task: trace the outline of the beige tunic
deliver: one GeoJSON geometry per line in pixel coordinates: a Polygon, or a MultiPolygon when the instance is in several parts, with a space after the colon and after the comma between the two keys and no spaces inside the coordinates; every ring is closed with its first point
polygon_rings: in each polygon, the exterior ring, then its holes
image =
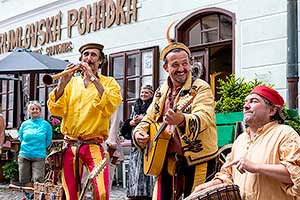
{"type": "Polygon", "coordinates": [[[286,125],[282,125],[275,122],[271,122],[257,130],[257,135],[251,142],[249,135],[249,130],[248,130],[237,138],[233,145],[232,152],[227,158],[227,162],[229,162],[240,157],[246,156],[245,158],[255,163],[268,164],[281,164],[285,165],[291,176],[291,178],[294,184],[292,185],[281,183],[267,176],[256,173],[247,172],[242,175],[234,166],[227,168],[222,168],[221,172],[217,173],[215,178],[221,179],[226,183],[232,183],[237,184],[240,188],[242,199],[253,200],[289,200],[300,199],[300,137],[292,128],[286,125]]]}

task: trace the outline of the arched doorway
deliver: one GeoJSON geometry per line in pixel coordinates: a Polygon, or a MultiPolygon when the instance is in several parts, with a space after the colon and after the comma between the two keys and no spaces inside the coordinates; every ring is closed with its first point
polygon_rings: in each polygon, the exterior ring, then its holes
{"type": "Polygon", "coordinates": [[[175,28],[175,36],[177,41],[185,43],[191,49],[194,64],[203,70],[201,78],[207,81],[211,86],[217,101],[220,98],[218,94],[219,78],[224,80],[227,75],[234,73],[234,33],[235,15],[232,13],[223,9],[217,8],[208,8],[206,9],[198,10],[185,18],[178,23],[175,28]]]}

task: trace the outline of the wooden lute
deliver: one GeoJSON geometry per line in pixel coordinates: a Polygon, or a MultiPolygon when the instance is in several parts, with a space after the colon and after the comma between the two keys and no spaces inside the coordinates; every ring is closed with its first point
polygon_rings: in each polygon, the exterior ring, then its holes
{"type": "MultiPolygon", "coordinates": [[[[168,145],[169,141],[171,137],[171,133],[165,130],[168,125],[165,123],[161,124],[161,127],[158,123],[154,122],[150,124],[149,135],[150,138],[148,143],[144,151],[144,174],[149,175],[158,176],[160,173],[162,169],[164,162],[168,145]]],[[[180,112],[182,111],[191,104],[194,99],[196,95],[196,92],[193,88],[188,98],[180,105],[176,105],[173,110],[175,111],[173,112],[180,112]]]]}

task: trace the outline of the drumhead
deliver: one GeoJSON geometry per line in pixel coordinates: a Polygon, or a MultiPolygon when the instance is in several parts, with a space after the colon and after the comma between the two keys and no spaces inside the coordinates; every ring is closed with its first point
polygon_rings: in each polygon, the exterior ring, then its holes
{"type": "Polygon", "coordinates": [[[241,200],[239,189],[239,186],[234,184],[228,184],[222,183],[224,184],[220,184],[212,186],[200,191],[197,193],[193,195],[186,198],[185,200],[200,200],[198,199],[207,200],[241,200]]]}

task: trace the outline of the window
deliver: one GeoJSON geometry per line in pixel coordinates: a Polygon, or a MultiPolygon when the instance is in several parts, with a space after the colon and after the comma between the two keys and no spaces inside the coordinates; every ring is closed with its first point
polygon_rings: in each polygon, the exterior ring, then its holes
{"type": "Polygon", "coordinates": [[[43,83],[42,79],[45,74],[46,73],[31,73],[27,74],[22,74],[22,78],[23,82],[22,91],[24,97],[23,100],[23,109],[24,107],[23,113],[26,114],[25,119],[26,119],[30,116],[27,116],[27,112],[26,107],[29,101],[34,100],[35,100],[39,101],[42,107],[41,114],[41,118],[43,118],[47,120],[49,116],[49,113],[47,107],[47,102],[49,94],[51,91],[55,86],[57,81],[53,84],[48,86],[43,83]]]}
{"type": "Polygon", "coordinates": [[[110,62],[109,75],[114,77],[120,85],[123,98],[123,101],[119,109],[120,110],[119,114],[121,117],[121,119],[128,119],[133,109],[133,105],[135,101],[139,98],[139,90],[142,85],[150,84],[155,88],[157,88],[159,80],[158,73],[159,75],[159,57],[158,46],[148,48],[129,51],[112,54],[110,56],[110,62]]]}
{"type": "Polygon", "coordinates": [[[1,80],[1,93],[0,91],[1,97],[1,103],[2,113],[5,118],[6,122],[6,127],[8,128],[12,128],[16,122],[14,120],[14,113],[17,113],[16,111],[14,112],[14,108],[17,108],[17,106],[14,99],[15,99],[16,95],[14,94],[14,90],[17,85],[18,82],[14,75],[8,75],[8,79],[6,80],[1,80]]]}
{"type": "Polygon", "coordinates": [[[189,39],[188,43],[191,47],[196,45],[203,44],[207,44],[215,42],[217,42],[225,40],[231,40],[232,38],[232,22],[231,18],[225,15],[221,14],[211,14],[202,17],[196,21],[194,23],[190,28],[190,30],[185,34],[187,34],[189,39]]]}
{"type": "Polygon", "coordinates": [[[42,82],[42,78],[44,74],[40,73],[26,73],[28,74],[16,75],[7,75],[7,78],[0,80],[0,87],[1,103],[2,113],[6,121],[6,125],[7,129],[19,127],[20,123],[28,118],[27,113],[27,105],[30,100],[38,100],[42,106],[41,117],[47,120],[49,116],[49,113],[47,107],[47,101],[49,94],[57,84],[57,80],[53,85],[47,86],[42,82]]]}
{"type": "Polygon", "coordinates": [[[49,95],[49,93],[53,90],[57,83],[56,82],[58,81],[55,81],[55,83],[48,86],[44,84],[42,80],[44,75],[45,75],[44,73],[36,74],[38,77],[36,80],[36,84],[35,88],[37,88],[35,92],[36,92],[34,96],[35,96],[35,100],[38,100],[42,106],[41,117],[48,120],[49,114],[47,107],[47,102],[49,95]]]}

